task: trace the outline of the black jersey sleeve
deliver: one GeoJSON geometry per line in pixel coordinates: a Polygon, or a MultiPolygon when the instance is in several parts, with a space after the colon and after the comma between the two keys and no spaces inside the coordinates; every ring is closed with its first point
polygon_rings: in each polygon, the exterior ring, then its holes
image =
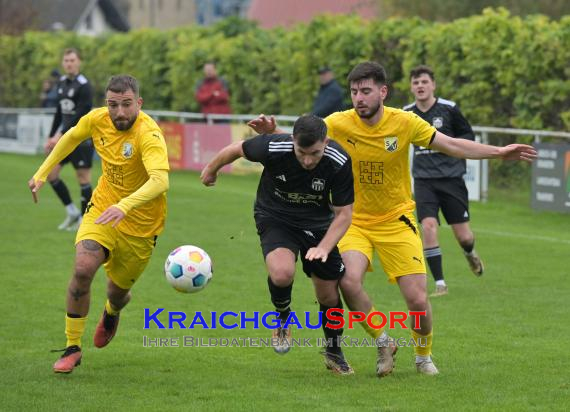
{"type": "Polygon", "coordinates": [[[271,139],[271,135],[260,135],[244,141],[242,146],[245,157],[247,159],[254,162],[259,162],[263,164],[267,158],[268,154],[268,146],[271,139]]]}
{"type": "Polygon", "coordinates": [[[348,159],[336,174],[331,186],[331,201],[332,205],[337,207],[349,205],[354,203],[354,189],[352,167],[352,163],[349,156],[348,159]]]}
{"type": "Polygon", "coordinates": [[[55,136],[54,135],[60,126],[62,122],[62,112],[61,105],[58,100],[58,102],[56,110],[52,123],[51,131],[50,129],[49,137],[55,136]]]}
{"type": "Polygon", "coordinates": [[[454,136],[457,137],[470,140],[474,140],[475,137],[471,126],[467,120],[459,109],[457,105],[453,107],[452,114],[452,121],[454,136]]]}

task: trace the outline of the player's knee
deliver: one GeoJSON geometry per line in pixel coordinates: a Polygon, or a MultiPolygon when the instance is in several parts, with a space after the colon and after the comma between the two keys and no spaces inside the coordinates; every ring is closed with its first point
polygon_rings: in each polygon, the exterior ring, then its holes
{"type": "Polygon", "coordinates": [[[411,311],[422,311],[427,310],[428,302],[427,294],[425,293],[418,293],[417,295],[411,296],[406,299],[408,308],[411,311]]]}
{"type": "Polygon", "coordinates": [[[84,286],[89,286],[95,274],[96,270],[87,265],[76,265],[73,276],[73,280],[78,284],[84,286]]]}
{"type": "Polygon", "coordinates": [[[344,275],[339,284],[341,290],[343,294],[346,298],[357,296],[361,293],[362,289],[362,284],[359,278],[354,276],[350,276],[344,275]]]}
{"type": "Polygon", "coordinates": [[[272,271],[271,276],[271,280],[276,286],[283,287],[289,286],[293,282],[294,276],[294,270],[284,267],[276,268],[272,271]]]}
{"type": "Polygon", "coordinates": [[[335,307],[339,302],[339,296],[334,294],[321,294],[317,296],[318,302],[322,305],[329,307],[335,307]]]}
{"type": "Polygon", "coordinates": [[[437,222],[432,220],[424,220],[422,223],[422,229],[424,234],[430,234],[434,235],[437,234],[437,222]]]}

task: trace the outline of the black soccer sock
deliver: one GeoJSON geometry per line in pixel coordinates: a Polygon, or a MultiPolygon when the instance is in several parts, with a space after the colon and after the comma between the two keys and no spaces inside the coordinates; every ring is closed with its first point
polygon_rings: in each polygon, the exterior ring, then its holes
{"type": "Polygon", "coordinates": [[[290,308],[292,289],[292,283],[285,287],[280,287],[274,284],[270,277],[268,277],[268,284],[272,302],[276,309],[280,313],[279,318],[282,322],[286,321],[291,311],[290,308]]]}
{"type": "Polygon", "coordinates": [[[442,265],[442,255],[440,247],[436,245],[436,247],[424,249],[424,254],[433,277],[435,281],[439,281],[444,280],[442,265]]]}
{"type": "MultiPolygon", "coordinates": [[[[339,344],[339,337],[341,337],[343,333],[343,328],[337,329],[333,329],[327,326],[328,322],[329,323],[334,326],[339,324],[339,321],[329,321],[326,316],[327,311],[330,309],[343,309],[342,301],[340,299],[337,305],[330,307],[320,303],[320,310],[322,314],[322,326],[327,344],[326,351],[330,353],[340,354],[342,352],[341,348],[339,344]]],[[[331,313],[335,316],[342,316],[342,313],[339,311],[334,311],[331,313]]]]}
{"type": "Polygon", "coordinates": [[[60,179],[57,179],[53,181],[50,181],[50,184],[57,195],[65,206],[66,206],[72,203],[72,200],[68,189],[65,183],[60,179]]]}
{"type": "Polygon", "coordinates": [[[474,240],[470,243],[466,244],[460,244],[463,249],[464,250],[466,254],[470,254],[473,250],[474,248],[474,244],[475,240],[473,239],[474,240]]]}
{"type": "Polygon", "coordinates": [[[92,195],[92,187],[90,183],[86,183],[88,184],[82,184],[80,185],[81,191],[81,214],[83,215],[85,212],[92,195]]]}

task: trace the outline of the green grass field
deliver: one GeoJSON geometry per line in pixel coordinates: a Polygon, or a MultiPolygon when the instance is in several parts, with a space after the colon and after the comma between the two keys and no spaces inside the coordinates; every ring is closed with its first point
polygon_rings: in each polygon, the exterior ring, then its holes
{"type": "MultiPolygon", "coordinates": [[[[148,268],[133,290],[133,300],[123,313],[118,335],[105,349],[94,349],[92,335],[104,303],[105,273],[99,272],[93,284],[91,312],[84,340],[82,365],[69,375],[55,375],[51,368],[58,355],[49,351],[64,347],[65,290],[72,270],[74,234],[55,230],[65,214],[49,186],[40,191],[40,203],[34,206],[26,183],[40,163],[42,158],[0,154],[2,175],[0,209],[1,226],[0,335],[0,411],[26,410],[190,410],[194,411],[313,410],[376,410],[399,411],[428,410],[568,410],[570,406],[570,371],[568,305],[570,294],[570,215],[534,212],[528,205],[528,194],[495,193],[487,204],[472,204],[472,225],[477,237],[477,248],[486,265],[486,274],[479,279],[472,275],[448,227],[441,228],[441,242],[450,295],[432,300],[434,315],[434,359],[442,374],[433,378],[416,374],[412,348],[400,348],[394,374],[380,381],[375,375],[375,348],[348,347],[344,351],[357,374],[342,378],[326,371],[317,347],[295,347],[285,356],[276,355],[271,348],[238,348],[143,347],[143,337],[157,338],[210,337],[270,337],[270,330],[143,329],[144,309],[192,312],[271,311],[264,268],[252,217],[252,208],[257,177],[222,176],[216,188],[203,188],[196,173],[172,172],[167,224],[148,268]],[[199,294],[186,295],[174,291],[164,279],[163,262],[170,250],[181,244],[196,244],[208,251],[216,264],[213,282],[199,294]]],[[[380,311],[406,310],[397,287],[391,286],[378,268],[366,278],[366,287],[380,311]]],[[[318,311],[310,282],[299,270],[294,287],[293,310],[318,311]]],[[[294,337],[317,339],[322,331],[294,330],[294,337]]],[[[355,338],[367,337],[361,327],[344,333],[355,338]]],[[[72,169],[67,166],[63,177],[72,184],[72,169]]],[[[397,329],[391,334],[408,338],[409,331],[397,329]]],[[[77,201],[79,191],[74,183],[70,186],[77,201]]]]}

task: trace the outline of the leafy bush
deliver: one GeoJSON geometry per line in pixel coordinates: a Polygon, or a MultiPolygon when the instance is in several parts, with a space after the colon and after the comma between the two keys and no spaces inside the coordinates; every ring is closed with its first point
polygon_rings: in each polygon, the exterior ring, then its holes
{"type": "MultiPolygon", "coordinates": [[[[233,113],[259,113],[299,114],[310,111],[318,88],[317,67],[327,64],[333,68],[340,83],[344,85],[347,74],[356,63],[371,59],[381,62],[387,69],[390,82],[389,105],[399,107],[410,101],[408,72],[416,64],[428,64],[435,69],[439,94],[460,104],[462,110],[473,124],[558,130],[570,128],[570,46],[570,15],[555,22],[543,16],[513,17],[504,9],[486,9],[483,14],[446,23],[432,23],[416,18],[364,21],[356,16],[320,16],[308,24],[301,24],[288,31],[282,29],[262,30],[254,23],[232,17],[208,28],[193,26],[162,32],[148,29],[122,34],[110,34],[99,38],[83,37],[68,33],[46,33],[30,32],[18,37],[0,36],[0,106],[26,107],[37,105],[42,78],[47,78],[52,69],[60,66],[61,52],[66,47],[77,47],[82,52],[84,72],[94,84],[98,103],[102,103],[105,84],[110,75],[127,72],[139,78],[146,108],[197,111],[198,106],[194,99],[195,86],[202,77],[202,66],[206,61],[215,60],[220,73],[230,84],[233,113]]],[[[350,104],[348,89],[345,103],[350,104]]]]}

